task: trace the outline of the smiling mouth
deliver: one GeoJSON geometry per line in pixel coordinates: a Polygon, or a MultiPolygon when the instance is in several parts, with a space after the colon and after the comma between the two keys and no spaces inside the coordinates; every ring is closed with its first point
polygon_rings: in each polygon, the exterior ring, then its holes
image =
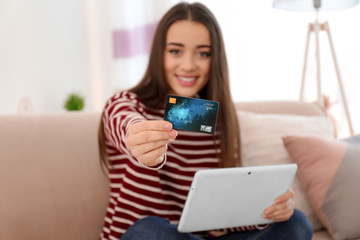
{"type": "Polygon", "coordinates": [[[196,77],[188,77],[178,76],[179,79],[186,82],[191,82],[196,80],[196,77]]]}
{"type": "Polygon", "coordinates": [[[195,85],[196,81],[199,78],[196,76],[188,77],[176,75],[177,78],[179,83],[180,83],[180,85],[188,87],[195,85]]]}

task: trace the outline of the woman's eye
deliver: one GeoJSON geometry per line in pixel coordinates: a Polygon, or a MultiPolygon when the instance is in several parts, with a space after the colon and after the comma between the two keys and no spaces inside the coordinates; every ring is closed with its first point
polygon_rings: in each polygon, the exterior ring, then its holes
{"type": "Polygon", "coordinates": [[[211,55],[211,53],[209,52],[201,52],[200,51],[199,56],[204,57],[210,57],[211,55]]]}
{"type": "Polygon", "coordinates": [[[172,49],[174,50],[169,50],[170,53],[175,55],[179,55],[181,53],[180,50],[178,50],[172,49]]]}

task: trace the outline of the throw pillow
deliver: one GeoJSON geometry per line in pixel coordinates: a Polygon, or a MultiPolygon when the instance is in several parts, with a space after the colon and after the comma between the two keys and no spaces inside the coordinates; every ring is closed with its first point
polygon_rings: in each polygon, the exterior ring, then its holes
{"type": "MultiPolygon", "coordinates": [[[[297,135],[318,136],[324,136],[330,138],[334,136],[334,129],[330,119],[324,116],[307,116],[280,114],[261,114],[241,111],[237,111],[240,129],[242,152],[242,164],[245,166],[260,165],[279,164],[292,163],[292,162],[282,142],[282,137],[291,134],[297,135]]],[[[305,190],[297,176],[296,176],[291,188],[295,191],[295,207],[304,212],[310,220],[313,226],[314,230],[318,230],[322,228],[322,224],[317,217],[309,201],[305,190]]]]}
{"type": "Polygon", "coordinates": [[[332,139],[316,137],[288,136],[283,138],[284,144],[288,151],[290,156],[298,165],[298,172],[300,179],[305,187],[312,205],[323,224],[335,240],[346,239],[360,239],[360,230],[359,226],[360,218],[360,209],[358,205],[360,202],[360,193],[358,184],[360,179],[360,136],[356,136],[342,141],[332,139]]]}

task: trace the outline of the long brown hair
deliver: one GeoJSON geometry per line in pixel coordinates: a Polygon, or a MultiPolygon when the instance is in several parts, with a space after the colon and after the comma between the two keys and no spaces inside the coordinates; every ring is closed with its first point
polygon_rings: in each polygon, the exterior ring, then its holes
{"type": "MultiPolygon", "coordinates": [[[[171,8],[163,17],[156,28],[153,41],[148,65],[144,76],[140,82],[133,88],[128,90],[137,94],[140,100],[147,106],[151,108],[163,108],[166,96],[171,89],[167,83],[163,66],[163,59],[166,41],[166,35],[170,25],[179,20],[187,20],[199,22],[205,25],[208,29],[210,33],[211,47],[211,64],[208,84],[199,92],[200,98],[211,100],[220,101],[218,120],[218,131],[220,134],[220,145],[221,151],[220,156],[220,167],[229,167],[241,165],[240,156],[240,141],[239,128],[235,108],[230,94],[228,67],[222,34],[218,23],[214,16],[208,8],[202,4],[198,3],[179,3],[171,8]]],[[[99,129],[99,144],[101,161],[107,166],[105,150],[105,139],[103,131],[103,122],[101,119],[99,129]]]]}

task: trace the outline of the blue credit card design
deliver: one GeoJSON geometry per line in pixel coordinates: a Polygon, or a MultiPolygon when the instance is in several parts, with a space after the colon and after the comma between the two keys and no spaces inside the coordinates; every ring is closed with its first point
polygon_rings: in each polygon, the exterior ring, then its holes
{"type": "Polygon", "coordinates": [[[166,99],[164,118],[164,120],[168,121],[172,123],[174,129],[199,132],[211,134],[215,134],[214,133],[216,129],[216,125],[218,110],[219,103],[215,101],[205,100],[201,99],[184,97],[172,95],[168,95],[166,99]]]}

